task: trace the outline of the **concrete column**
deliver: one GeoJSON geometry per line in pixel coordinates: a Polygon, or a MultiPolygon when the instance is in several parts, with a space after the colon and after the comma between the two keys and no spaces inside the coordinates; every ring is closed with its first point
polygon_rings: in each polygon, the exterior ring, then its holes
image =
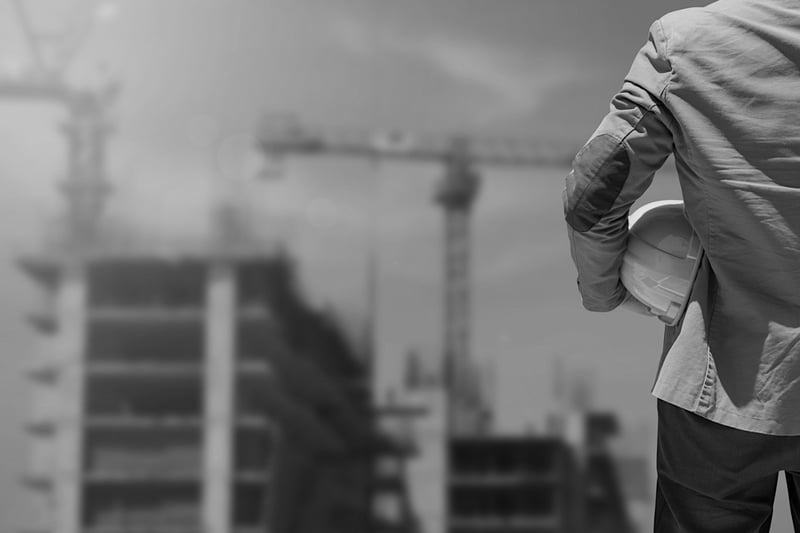
{"type": "Polygon", "coordinates": [[[202,514],[203,533],[231,533],[231,496],[233,484],[232,453],[234,422],[235,331],[236,311],[236,287],[234,266],[228,263],[210,264],[207,281],[206,296],[205,328],[204,417],[202,514]]]}
{"type": "Polygon", "coordinates": [[[31,399],[33,403],[31,412],[30,423],[37,429],[31,432],[28,444],[28,452],[30,460],[30,473],[32,480],[36,480],[38,484],[32,485],[27,495],[33,506],[31,525],[32,530],[51,532],[55,530],[56,518],[56,495],[54,490],[43,490],[38,483],[43,482],[47,487],[56,488],[59,476],[57,476],[59,451],[57,438],[59,434],[58,430],[51,432],[38,430],[42,425],[54,424],[58,427],[60,414],[61,394],[54,382],[34,380],[31,389],[31,399]]]}
{"type": "Polygon", "coordinates": [[[563,438],[570,448],[574,458],[574,469],[572,473],[570,499],[567,503],[566,511],[569,517],[573,533],[583,533],[586,529],[586,523],[592,518],[585,515],[586,505],[587,453],[586,416],[584,412],[572,410],[564,414],[564,431],[563,438]]]}
{"type": "Polygon", "coordinates": [[[83,531],[82,515],[83,475],[83,437],[86,331],[88,327],[87,298],[87,281],[84,267],[73,264],[64,269],[54,299],[56,318],[58,326],[56,344],[59,358],[62,363],[58,380],[59,406],[57,416],[55,440],[56,446],[54,485],[55,515],[54,520],[56,533],[78,533],[83,531]]]}
{"type": "Polygon", "coordinates": [[[420,392],[418,398],[409,398],[409,402],[416,406],[420,403],[426,407],[428,413],[415,420],[416,443],[419,448],[419,454],[411,458],[408,464],[408,480],[412,505],[419,523],[421,533],[439,533],[446,532],[448,525],[448,458],[449,436],[447,418],[447,397],[444,389],[438,388],[433,390],[420,392]]]}

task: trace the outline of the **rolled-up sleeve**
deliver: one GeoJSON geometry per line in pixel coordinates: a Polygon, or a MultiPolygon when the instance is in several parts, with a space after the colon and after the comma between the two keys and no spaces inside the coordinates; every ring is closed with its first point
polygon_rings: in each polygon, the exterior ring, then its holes
{"type": "Polygon", "coordinates": [[[610,111],[574,159],[563,195],[564,211],[573,260],[577,268],[579,289],[584,307],[592,311],[610,311],[625,299],[626,292],[620,281],[619,273],[628,233],[628,216],[631,206],[648,188],[655,174],[673,150],[672,119],[664,103],[672,73],[667,51],[667,43],[661,22],[657,21],[651,26],[648,41],[638,53],[620,91],[612,99],[610,111]]]}

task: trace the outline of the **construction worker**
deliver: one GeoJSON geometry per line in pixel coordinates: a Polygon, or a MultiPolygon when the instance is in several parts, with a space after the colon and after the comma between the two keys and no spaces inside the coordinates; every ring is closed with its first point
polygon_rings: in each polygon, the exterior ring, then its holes
{"type": "Polygon", "coordinates": [[[629,209],[650,185],[654,174],[673,153],[687,216],[705,252],[682,318],[666,330],[664,347],[652,392],[658,403],[657,485],[655,519],[656,532],[769,532],[778,472],[785,471],[795,532],[800,530],[800,429],[800,0],[723,0],[706,6],[671,12],[655,22],[602,123],[574,159],[564,194],[564,208],[583,306],[590,311],[609,311],[621,306],[648,311],[630,297],[620,281],[620,265],[626,249],[629,209]]]}

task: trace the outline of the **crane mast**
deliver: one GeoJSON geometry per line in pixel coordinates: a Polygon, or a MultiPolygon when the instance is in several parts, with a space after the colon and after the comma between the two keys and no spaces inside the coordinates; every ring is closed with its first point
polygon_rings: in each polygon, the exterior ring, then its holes
{"type": "Polygon", "coordinates": [[[477,392],[476,371],[472,364],[470,349],[470,289],[471,243],[470,222],[472,209],[480,187],[480,177],[473,167],[469,157],[469,142],[465,139],[454,139],[450,153],[445,159],[445,172],[435,194],[435,201],[444,209],[444,318],[443,352],[446,383],[449,391],[448,428],[450,433],[456,435],[481,432],[487,420],[486,407],[477,392]]]}
{"type": "Polygon", "coordinates": [[[61,188],[68,201],[68,219],[66,245],[70,247],[87,245],[94,238],[103,204],[110,188],[106,176],[105,164],[107,140],[112,130],[108,110],[118,92],[118,84],[111,82],[99,88],[88,89],[71,86],[64,81],[63,75],[67,65],[66,60],[59,63],[46,64],[42,44],[46,38],[37,34],[21,0],[11,0],[32,57],[32,66],[18,76],[0,76],[0,99],[51,102],[63,106],[69,115],[61,127],[68,144],[68,171],[61,188]]]}

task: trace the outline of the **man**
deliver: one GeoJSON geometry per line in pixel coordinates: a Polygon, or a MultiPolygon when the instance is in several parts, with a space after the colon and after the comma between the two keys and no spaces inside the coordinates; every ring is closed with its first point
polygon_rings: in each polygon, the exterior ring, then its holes
{"type": "Polygon", "coordinates": [[[564,208],[583,306],[592,311],[609,311],[620,306],[637,307],[620,282],[619,271],[626,244],[630,206],[641,196],[667,157],[673,153],[688,217],[706,252],[683,319],[666,331],[664,348],[652,394],[658,398],[659,430],[657,455],[658,475],[655,518],[656,532],[768,532],[778,472],[785,470],[795,531],[800,527],[800,427],[800,0],[723,0],[704,7],[672,12],[654,23],[605,119],[576,157],[564,191],[564,208]]]}

